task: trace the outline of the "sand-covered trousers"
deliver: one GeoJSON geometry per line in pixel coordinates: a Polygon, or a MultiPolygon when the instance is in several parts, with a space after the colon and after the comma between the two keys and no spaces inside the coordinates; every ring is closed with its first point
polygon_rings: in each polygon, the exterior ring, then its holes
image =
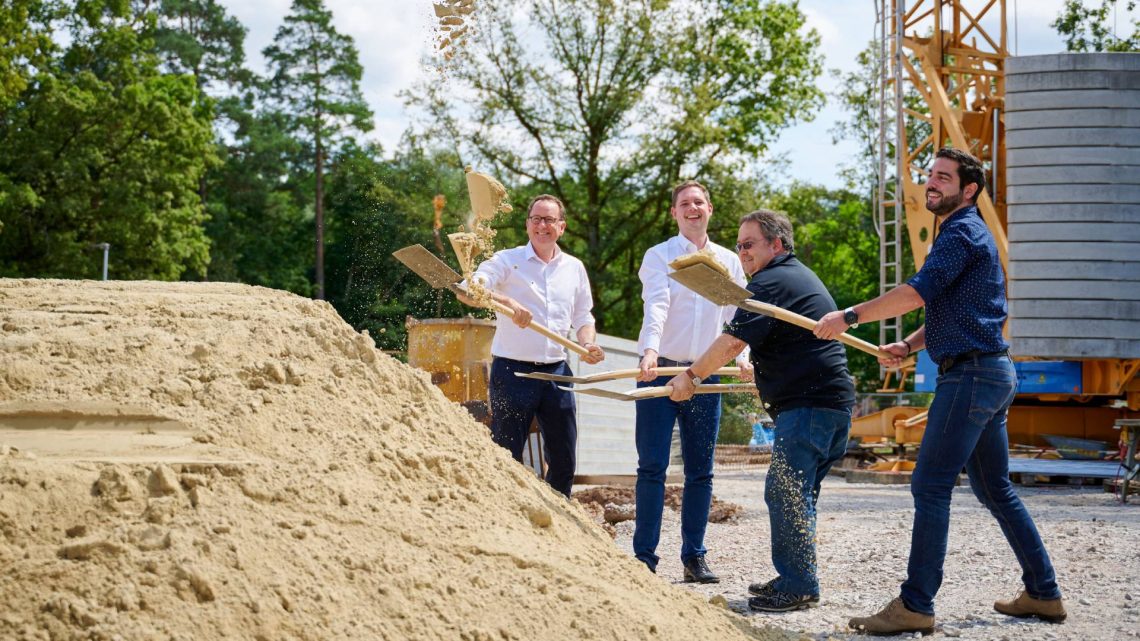
{"type": "Polygon", "coordinates": [[[939,376],[911,484],[915,510],[907,579],[902,585],[901,596],[906,606],[916,612],[934,615],[934,598],[941,584],[948,537],[951,497],[959,472],[965,467],[974,495],[996,518],[1022,569],[1024,586],[1031,597],[1048,600],[1061,597],[1053,567],[1032,518],[1015,492],[1009,477],[1007,413],[1016,393],[1017,381],[1015,369],[1007,354],[976,357],[960,362],[939,376]]]}
{"type": "Polygon", "coordinates": [[[785,409],[777,415],[772,460],[765,481],[765,501],[768,506],[771,530],[771,550],[773,565],[778,574],[774,588],[781,592],[796,595],[819,595],[815,542],[816,520],[816,506],[822,481],[833,464],[844,456],[851,423],[851,411],[814,407],[785,409]]]}

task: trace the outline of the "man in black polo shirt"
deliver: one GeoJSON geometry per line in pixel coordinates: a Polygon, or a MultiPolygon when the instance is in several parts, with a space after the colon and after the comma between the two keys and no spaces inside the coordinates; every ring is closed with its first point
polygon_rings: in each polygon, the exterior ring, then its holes
{"type": "Polygon", "coordinates": [[[946,148],[937,151],[926,188],[926,207],[940,220],[939,233],[921,270],[906,283],[873,300],[821,318],[813,332],[819,338],[833,338],[854,323],[891,318],[925,306],[926,324],[903,340],[881,347],[894,356],[879,358],[885,365],[896,366],[910,353],[925,348],[939,367],[939,375],[911,484],[915,510],[907,577],[895,599],[876,615],[852,618],[849,627],[872,634],[929,633],[935,628],[933,600],[941,584],[948,540],[951,495],[961,469],[966,469],[973,492],[997,520],[1021,567],[1024,589],[1013,599],[994,602],[995,611],[1017,617],[1035,617],[1058,624],[1067,617],[1050,559],[1032,519],[1014,491],[1008,475],[1007,411],[1016,393],[1017,378],[1002,332],[1007,310],[1004,277],[995,242],[975,203],[985,184],[981,162],[961,150],[946,148]]]}
{"type": "MultiPolygon", "coordinates": [[[[822,480],[831,466],[845,454],[855,393],[842,344],[818,339],[808,330],[741,309],[726,329],[686,373],[671,380],[673,401],[686,401],[692,394],[694,385],[750,346],[757,388],[768,412],[776,421],[773,457],[765,482],[765,500],[770,513],[772,558],[778,576],[770,581],[749,586],[749,607],[756,611],[779,612],[815,607],[819,601],[815,546],[816,506],[822,480]]],[[[746,273],[752,275],[748,288],[754,299],[793,311],[809,318],[819,318],[837,307],[819,278],[795,257],[792,226],[785,215],[760,209],[741,218],[736,248],[746,273]]]]}

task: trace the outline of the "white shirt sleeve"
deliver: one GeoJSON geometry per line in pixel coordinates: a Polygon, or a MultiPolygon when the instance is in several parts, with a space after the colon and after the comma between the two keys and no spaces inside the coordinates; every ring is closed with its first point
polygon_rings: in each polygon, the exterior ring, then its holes
{"type": "Polygon", "coordinates": [[[576,332],[583,327],[595,324],[595,319],[592,313],[593,299],[590,284],[587,273],[583,264],[578,263],[579,279],[578,287],[575,294],[571,325],[576,337],[576,332]]]}
{"type": "MultiPolygon", "coordinates": [[[[729,268],[733,278],[740,286],[746,287],[748,283],[748,279],[740,262],[739,257],[734,255],[734,260],[730,261],[729,268]]],[[[750,347],[746,344],[743,350],[736,358],[736,362],[739,367],[749,363],[750,357],[750,347]]],[[[735,306],[728,305],[724,307],[723,323],[728,324],[734,317],[737,310],[735,306]]]]}
{"type": "Polygon", "coordinates": [[[494,291],[505,279],[509,270],[503,252],[497,252],[489,259],[485,260],[479,264],[476,270],[472,275],[472,280],[477,281],[485,288],[489,290],[494,291]]]}
{"type": "Polygon", "coordinates": [[[643,313],[643,322],[638,341],[638,354],[643,355],[648,348],[659,353],[662,333],[670,304],[670,281],[668,277],[668,266],[663,253],[651,249],[645,254],[639,273],[639,277],[642,283],[643,313]]]}

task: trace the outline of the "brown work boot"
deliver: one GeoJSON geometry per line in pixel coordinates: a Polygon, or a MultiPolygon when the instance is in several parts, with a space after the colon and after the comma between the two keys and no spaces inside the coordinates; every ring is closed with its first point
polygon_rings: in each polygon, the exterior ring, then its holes
{"type": "Polygon", "coordinates": [[[861,633],[877,635],[891,635],[908,632],[919,632],[924,635],[933,633],[935,624],[935,616],[923,614],[908,610],[900,597],[895,597],[883,610],[869,617],[854,617],[849,622],[849,627],[861,633]]]}
{"type": "Polygon", "coordinates": [[[1066,619],[1067,614],[1061,598],[1046,600],[1037,599],[1027,594],[1025,590],[1021,590],[1013,600],[999,600],[994,602],[994,609],[1000,613],[1019,618],[1035,617],[1051,623],[1061,623],[1066,619]]]}

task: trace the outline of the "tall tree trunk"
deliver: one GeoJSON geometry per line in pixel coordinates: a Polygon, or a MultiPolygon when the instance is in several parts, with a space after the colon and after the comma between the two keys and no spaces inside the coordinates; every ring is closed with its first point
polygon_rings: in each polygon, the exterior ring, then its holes
{"type": "Polygon", "coordinates": [[[316,145],[315,186],[316,252],[316,299],[324,300],[324,224],[323,201],[323,150],[319,127],[318,126],[315,138],[316,145]]]}

